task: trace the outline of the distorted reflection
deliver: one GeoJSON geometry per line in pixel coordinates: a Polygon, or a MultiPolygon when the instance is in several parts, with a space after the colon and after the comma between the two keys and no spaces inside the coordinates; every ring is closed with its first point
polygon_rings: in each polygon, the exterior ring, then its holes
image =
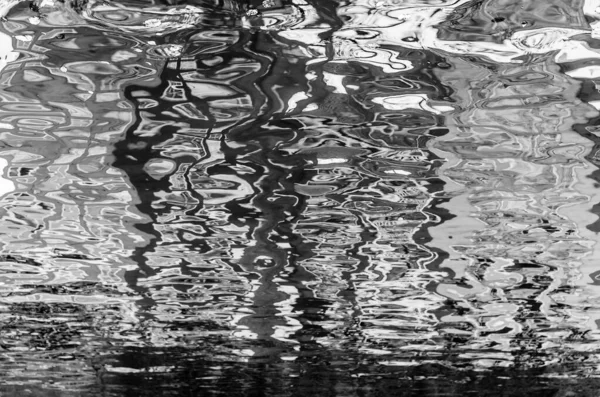
{"type": "Polygon", "coordinates": [[[600,117],[598,27],[600,3],[595,0],[567,1],[370,0],[192,1],[0,0],[0,243],[0,344],[3,370],[0,393],[26,389],[37,395],[133,395],[192,393],[243,395],[366,395],[460,395],[499,385],[503,395],[596,395],[600,309],[598,231],[600,209],[597,124],[600,117]]]}

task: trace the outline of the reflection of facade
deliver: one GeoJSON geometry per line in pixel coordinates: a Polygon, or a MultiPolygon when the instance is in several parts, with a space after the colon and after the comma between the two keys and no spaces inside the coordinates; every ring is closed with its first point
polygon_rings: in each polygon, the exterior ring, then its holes
{"type": "MultiPolygon", "coordinates": [[[[150,81],[127,89],[126,95],[135,108],[135,120],[115,111],[110,116],[130,123],[126,140],[117,144],[117,166],[125,171],[140,196],[139,208],[153,218],[150,243],[134,252],[142,267],[125,275],[136,291],[148,298],[144,311],[152,321],[154,344],[176,344],[192,331],[201,333],[210,323],[216,333],[234,331],[237,336],[290,342],[297,339],[323,346],[332,345],[328,332],[338,333],[365,320],[366,335],[389,338],[396,332],[398,318],[406,319],[399,327],[430,327],[434,318],[426,311],[438,305],[438,298],[425,290],[434,276],[426,267],[437,256],[415,239],[424,224],[437,221],[426,209],[432,199],[426,179],[434,176],[434,164],[426,146],[426,129],[437,126],[437,108],[421,107],[422,96],[413,96],[414,106],[400,113],[398,101],[377,108],[377,114],[361,110],[362,104],[377,101],[361,94],[350,96],[355,83],[368,87],[375,78],[393,94],[414,92],[392,88],[393,79],[381,70],[383,63],[361,63],[344,58],[342,51],[321,70],[319,64],[326,61],[324,46],[318,42],[290,48],[294,35],[264,33],[259,43],[279,40],[263,48],[256,48],[246,32],[208,30],[189,36],[185,58],[167,63],[162,83],[155,88],[150,81]],[[312,56],[320,57],[316,66],[307,66],[312,56]],[[323,337],[311,338],[315,325],[323,337]],[[354,75],[350,82],[344,80],[349,71],[354,75]],[[315,76],[305,80],[306,69],[315,76]],[[333,123],[324,120],[334,114],[333,123]],[[406,307],[397,302],[402,296],[406,307]]],[[[139,82],[152,77],[149,66],[136,63],[136,55],[121,47],[101,65],[66,63],[65,68],[107,77],[123,69],[139,82]]],[[[122,81],[112,76],[87,83],[87,92],[122,81]]],[[[115,88],[99,97],[121,99],[115,88]]],[[[421,67],[416,59],[410,68],[421,67]]],[[[435,94],[435,84],[427,89],[435,94]]]]}
{"type": "MultiPolygon", "coordinates": [[[[456,72],[444,74],[445,83],[453,86],[466,111],[456,115],[451,124],[452,132],[435,143],[435,148],[458,158],[453,164],[442,171],[445,177],[465,188],[447,206],[451,210],[468,202],[479,224],[464,232],[464,239],[448,242],[456,273],[467,277],[464,287],[441,285],[439,292],[462,303],[470,313],[462,318],[450,315],[445,321],[476,324],[476,334],[483,334],[506,349],[519,347],[512,340],[515,335],[529,334],[521,342],[535,341],[552,345],[562,338],[586,328],[596,328],[593,319],[568,307],[572,304],[580,305],[574,289],[588,260],[593,243],[577,223],[579,207],[585,209],[590,198],[579,190],[588,165],[584,158],[592,144],[571,130],[574,123],[583,122],[596,112],[581,103],[575,107],[578,86],[547,63],[525,66],[504,66],[496,73],[474,68],[467,63],[455,60],[456,72]],[[477,83],[461,76],[476,74],[480,76],[477,83]]],[[[452,221],[445,225],[436,234],[448,233],[454,225],[452,221]]],[[[586,293],[593,296],[589,288],[586,293]]]]}

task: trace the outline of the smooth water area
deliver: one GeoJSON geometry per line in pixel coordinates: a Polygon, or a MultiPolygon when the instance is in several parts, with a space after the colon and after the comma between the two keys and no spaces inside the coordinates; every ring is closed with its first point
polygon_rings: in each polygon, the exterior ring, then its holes
{"type": "Polygon", "coordinates": [[[0,0],[0,225],[0,396],[599,396],[600,385],[600,83],[600,0],[335,0],[193,1],[0,0]]]}

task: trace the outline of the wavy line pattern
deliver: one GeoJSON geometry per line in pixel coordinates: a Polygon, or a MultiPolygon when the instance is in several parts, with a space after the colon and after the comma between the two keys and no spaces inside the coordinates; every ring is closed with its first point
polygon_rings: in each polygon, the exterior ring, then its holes
{"type": "Polygon", "coordinates": [[[25,387],[39,395],[176,395],[181,392],[239,395],[338,395],[458,395],[480,392],[493,383],[511,395],[593,395],[597,389],[599,300],[597,260],[598,204],[598,51],[599,1],[430,0],[266,1],[261,3],[220,1],[108,2],[76,0],[0,1],[0,162],[0,358],[0,395],[25,387]]]}

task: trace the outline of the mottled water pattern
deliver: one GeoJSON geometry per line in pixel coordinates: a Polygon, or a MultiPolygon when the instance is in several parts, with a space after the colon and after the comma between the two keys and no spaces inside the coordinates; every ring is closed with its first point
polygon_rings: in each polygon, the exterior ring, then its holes
{"type": "Polygon", "coordinates": [[[596,0],[362,0],[170,1],[0,0],[0,241],[0,394],[48,396],[463,396],[597,396],[600,385],[600,193],[600,90],[600,1],[596,0]]]}

